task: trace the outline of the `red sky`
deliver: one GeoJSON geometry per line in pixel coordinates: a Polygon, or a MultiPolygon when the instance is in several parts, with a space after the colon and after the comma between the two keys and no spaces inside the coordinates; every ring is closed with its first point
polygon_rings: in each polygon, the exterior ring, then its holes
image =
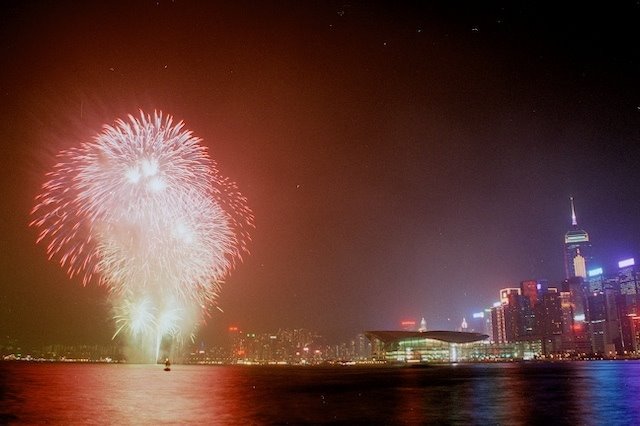
{"type": "Polygon", "coordinates": [[[593,236],[594,263],[610,269],[620,257],[640,256],[639,86],[638,5],[630,4],[592,8],[586,5],[564,10],[555,6],[465,2],[406,2],[289,2],[224,4],[180,1],[125,2],[4,2],[2,6],[0,88],[0,153],[3,201],[1,209],[0,330],[26,342],[82,342],[107,340],[113,329],[102,289],[84,288],[46,259],[44,248],[35,245],[35,230],[28,228],[29,211],[57,151],[91,138],[103,125],[129,113],[159,109],[180,119],[208,146],[222,173],[237,182],[256,215],[252,254],[225,283],[220,301],[224,313],[215,312],[201,338],[211,342],[230,323],[258,331],[300,327],[315,329],[331,338],[347,337],[366,329],[393,329],[404,319],[425,317],[430,328],[456,328],[463,317],[492,304],[500,288],[533,278],[563,279],[562,238],[570,223],[568,196],[575,195],[579,223],[593,236]]]}

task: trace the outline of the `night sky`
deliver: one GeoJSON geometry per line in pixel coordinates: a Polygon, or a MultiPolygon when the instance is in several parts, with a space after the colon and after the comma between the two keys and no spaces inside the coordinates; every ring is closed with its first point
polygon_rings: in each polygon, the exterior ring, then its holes
{"type": "Polygon", "coordinates": [[[574,195],[579,225],[591,234],[595,265],[612,272],[618,260],[640,254],[640,6],[635,2],[590,6],[581,2],[562,10],[553,2],[273,2],[201,2],[176,0],[112,2],[3,2],[0,11],[0,147],[2,203],[0,209],[0,333],[27,343],[107,343],[114,329],[103,289],[70,280],[35,242],[36,230],[28,227],[33,200],[60,150],[91,139],[104,125],[133,112],[161,110],[181,121],[207,144],[222,173],[236,181],[256,216],[250,255],[225,282],[219,303],[224,313],[214,310],[199,338],[213,344],[230,324],[258,332],[301,327],[317,330],[331,341],[346,338],[368,329],[397,329],[401,320],[425,318],[430,329],[454,329],[467,317],[496,301],[499,289],[531,278],[564,279],[562,240],[570,225],[569,196],[574,195]]]}

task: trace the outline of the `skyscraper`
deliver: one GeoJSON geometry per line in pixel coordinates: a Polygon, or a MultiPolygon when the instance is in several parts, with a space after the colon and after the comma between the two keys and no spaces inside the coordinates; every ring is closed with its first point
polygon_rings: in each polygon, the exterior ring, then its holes
{"type": "Polygon", "coordinates": [[[639,293],[640,287],[639,279],[639,275],[635,267],[635,260],[632,258],[618,262],[619,267],[618,278],[619,276],[620,289],[621,293],[627,295],[635,295],[639,293]]]}
{"type": "Polygon", "coordinates": [[[575,210],[573,197],[570,198],[571,206],[571,215],[572,227],[565,235],[564,256],[565,254],[565,274],[567,279],[578,276],[587,279],[587,263],[590,245],[588,233],[578,227],[575,210]]]}

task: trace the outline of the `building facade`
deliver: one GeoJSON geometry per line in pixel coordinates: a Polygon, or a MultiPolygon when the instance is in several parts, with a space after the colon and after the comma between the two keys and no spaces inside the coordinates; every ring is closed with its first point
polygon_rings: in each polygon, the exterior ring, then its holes
{"type": "Polygon", "coordinates": [[[571,214],[572,228],[565,234],[564,241],[565,278],[578,277],[587,278],[587,269],[589,261],[590,249],[591,246],[588,233],[578,227],[573,198],[571,197],[571,214]]]}

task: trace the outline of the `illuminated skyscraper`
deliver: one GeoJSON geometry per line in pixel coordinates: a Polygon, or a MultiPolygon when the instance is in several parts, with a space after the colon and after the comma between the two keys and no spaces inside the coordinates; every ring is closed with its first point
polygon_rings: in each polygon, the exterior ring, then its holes
{"type": "Polygon", "coordinates": [[[620,293],[627,295],[635,295],[639,293],[640,288],[639,277],[637,271],[635,267],[635,260],[631,258],[618,262],[619,268],[618,274],[620,286],[620,293]]]}
{"type": "Polygon", "coordinates": [[[496,304],[491,310],[492,337],[492,341],[500,344],[507,343],[506,330],[504,310],[505,306],[504,304],[496,304]]]}
{"type": "Polygon", "coordinates": [[[587,264],[590,246],[589,237],[588,233],[582,229],[578,228],[573,198],[571,196],[571,213],[572,227],[565,235],[565,273],[567,279],[578,276],[587,279],[587,264]]]}
{"type": "Polygon", "coordinates": [[[542,350],[545,355],[549,355],[555,353],[560,352],[562,348],[563,316],[560,293],[556,292],[546,292],[542,293],[535,307],[535,316],[537,328],[537,333],[542,341],[542,350]]]}

